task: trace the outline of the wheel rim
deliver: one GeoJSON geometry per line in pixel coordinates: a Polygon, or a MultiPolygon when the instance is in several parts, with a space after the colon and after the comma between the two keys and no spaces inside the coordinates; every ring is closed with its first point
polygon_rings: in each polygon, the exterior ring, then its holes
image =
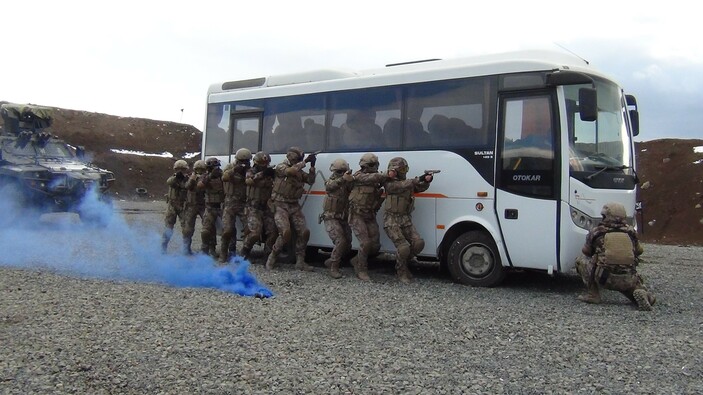
{"type": "Polygon", "coordinates": [[[461,257],[461,265],[462,271],[471,277],[477,278],[484,277],[490,273],[494,265],[494,260],[492,255],[490,249],[483,245],[468,245],[462,252],[461,257]]]}

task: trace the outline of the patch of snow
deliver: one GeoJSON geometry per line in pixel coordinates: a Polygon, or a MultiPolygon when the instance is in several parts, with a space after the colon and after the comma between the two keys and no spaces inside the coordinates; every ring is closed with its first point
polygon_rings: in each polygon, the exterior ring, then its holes
{"type": "Polygon", "coordinates": [[[703,163],[703,159],[695,161],[694,160],[693,164],[698,164],[703,163]]]}
{"type": "Polygon", "coordinates": [[[642,149],[641,152],[647,152],[647,151],[646,147],[645,149],[642,149]]]}
{"type": "Polygon", "coordinates": [[[698,146],[693,148],[694,153],[703,153],[703,146],[698,146]]]}
{"type": "Polygon", "coordinates": [[[187,153],[183,155],[184,158],[189,159],[193,158],[200,155],[200,152],[195,152],[191,153],[187,153]]]}
{"type": "Polygon", "coordinates": [[[135,151],[122,149],[111,149],[111,151],[120,154],[138,155],[141,156],[158,157],[169,158],[173,158],[172,154],[168,152],[164,152],[160,154],[154,153],[147,153],[139,151],[135,151]]]}

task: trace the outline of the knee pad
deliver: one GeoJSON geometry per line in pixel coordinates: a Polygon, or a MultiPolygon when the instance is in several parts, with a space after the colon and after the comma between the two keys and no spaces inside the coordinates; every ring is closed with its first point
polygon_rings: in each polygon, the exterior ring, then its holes
{"type": "Polygon", "coordinates": [[[422,239],[416,239],[412,241],[412,253],[413,255],[417,255],[419,253],[424,249],[425,245],[425,241],[422,239]]]}
{"type": "Polygon", "coordinates": [[[398,260],[402,261],[406,261],[410,258],[411,254],[411,246],[407,243],[402,243],[404,244],[400,244],[397,248],[398,260]]]}

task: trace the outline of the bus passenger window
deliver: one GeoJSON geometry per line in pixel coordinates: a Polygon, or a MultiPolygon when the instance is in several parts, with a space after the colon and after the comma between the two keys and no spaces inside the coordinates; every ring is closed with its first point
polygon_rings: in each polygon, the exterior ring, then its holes
{"type": "Polygon", "coordinates": [[[285,152],[292,146],[300,145],[300,136],[302,131],[302,127],[300,119],[297,115],[290,113],[280,113],[277,117],[279,124],[273,131],[274,147],[277,152],[285,152]]]}
{"type": "Polygon", "coordinates": [[[373,111],[365,110],[356,110],[349,113],[347,117],[347,122],[341,126],[342,134],[342,140],[345,147],[351,149],[365,149],[376,148],[383,143],[382,138],[382,130],[375,122],[375,115],[373,111]]]}
{"type": "MultiPolygon", "coordinates": [[[[306,118],[304,121],[303,134],[303,138],[301,143],[302,147],[305,151],[313,151],[322,150],[324,147],[324,142],[325,128],[323,124],[316,123],[313,118],[306,118]]],[[[324,122],[324,115],[321,120],[324,122]]]]}

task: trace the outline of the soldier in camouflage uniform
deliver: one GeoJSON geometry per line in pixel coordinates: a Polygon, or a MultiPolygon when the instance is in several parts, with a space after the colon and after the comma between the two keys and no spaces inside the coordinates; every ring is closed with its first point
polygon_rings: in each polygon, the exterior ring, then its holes
{"type": "Polygon", "coordinates": [[[309,233],[299,200],[304,191],[304,184],[313,185],[316,177],[315,170],[315,157],[312,153],[303,160],[303,150],[297,147],[291,147],[288,151],[284,161],[275,167],[275,177],[271,199],[274,210],[274,218],[278,231],[278,235],[266,263],[266,269],[270,270],[274,268],[278,256],[283,247],[287,244],[291,237],[291,223],[295,229],[297,237],[295,248],[296,260],[295,268],[305,271],[313,271],[312,267],[305,262],[305,251],[309,237],[309,233]],[[309,161],[311,166],[307,173],[302,170],[309,161]]]}
{"type": "Polygon", "coordinates": [[[168,178],[166,182],[169,188],[167,199],[167,208],[165,216],[165,228],[162,237],[162,252],[166,253],[169,242],[172,236],[175,223],[178,218],[180,222],[182,232],[185,228],[184,217],[184,206],[187,193],[185,187],[187,177],[186,173],[190,170],[186,161],[182,160],[177,160],[174,164],[173,168],[176,172],[168,178]]]}
{"type": "Polygon", "coordinates": [[[638,306],[640,310],[649,311],[655,302],[655,298],[646,288],[641,277],[636,271],[636,267],[643,249],[638,240],[635,229],[625,222],[626,214],[624,206],[618,203],[608,203],[601,208],[602,221],[588,232],[586,242],[582,249],[584,256],[577,259],[576,265],[577,269],[588,289],[588,293],[579,296],[579,300],[589,303],[601,303],[600,288],[615,290],[620,292],[638,306]]]}
{"type": "Polygon", "coordinates": [[[353,181],[353,177],[349,168],[349,164],[343,159],[336,159],[330,166],[330,170],[332,174],[325,184],[326,194],[323,204],[323,212],[320,217],[324,222],[326,230],[334,245],[334,247],[329,258],[325,261],[325,265],[330,268],[330,275],[336,279],[343,277],[339,269],[342,258],[351,250],[351,241],[352,233],[348,221],[348,211],[349,195],[353,181]]]}
{"type": "Polygon", "coordinates": [[[400,281],[404,283],[410,283],[412,276],[407,264],[419,253],[424,249],[425,243],[417,231],[412,222],[411,214],[414,208],[414,198],[412,194],[427,191],[434,176],[427,174],[410,179],[405,179],[409,169],[407,161],[401,157],[396,157],[390,160],[388,167],[388,179],[384,184],[386,195],[384,210],[384,229],[389,238],[394,244],[396,248],[396,270],[400,281]]]}
{"type": "Polygon", "coordinates": [[[216,258],[217,254],[216,248],[217,244],[217,236],[216,225],[217,219],[222,217],[222,204],[224,201],[224,188],[222,178],[222,171],[220,167],[220,162],[217,158],[211,157],[206,160],[207,173],[199,178],[197,187],[205,192],[205,198],[206,206],[201,235],[202,241],[202,252],[210,255],[216,258]]]}
{"type": "Polygon", "coordinates": [[[270,253],[278,235],[272,209],[269,206],[269,201],[272,193],[274,174],[274,169],[269,166],[271,159],[267,153],[263,152],[257,152],[253,158],[254,165],[248,170],[246,175],[247,195],[247,222],[248,232],[244,239],[241,254],[243,257],[248,258],[253,246],[262,239],[262,235],[265,235],[264,253],[267,257],[270,253]]]}
{"type": "Polygon", "coordinates": [[[349,224],[359,242],[359,249],[357,255],[351,260],[358,278],[364,281],[371,281],[368,272],[368,258],[377,254],[381,248],[379,227],[376,219],[376,215],[383,201],[382,194],[383,194],[382,185],[387,179],[386,175],[378,172],[379,163],[377,155],[371,153],[366,153],[361,158],[359,162],[361,169],[353,174],[353,183],[349,198],[349,224]]]}
{"type": "Polygon", "coordinates": [[[221,239],[221,244],[219,260],[223,263],[228,262],[231,254],[236,252],[236,219],[239,218],[242,225],[242,229],[246,229],[246,186],[245,181],[246,173],[251,167],[250,163],[252,156],[251,151],[246,148],[241,148],[235,154],[235,161],[227,165],[224,170],[222,178],[225,196],[224,207],[222,216],[223,227],[221,239]]]}
{"type": "Polygon", "coordinates": [[[193,237],[195,230],[195,225],[198,215],[203,222],[205,210],[205,191],[197,188],[198,179],[206,173],[207,166],[204,160],[199,160],[194,163],[193,172],[186,181],[186,187],[187,193],[185,207],[185,215],[183,233],[184,253],[188,255],[192,254],[191,246],[193,237]]]}

